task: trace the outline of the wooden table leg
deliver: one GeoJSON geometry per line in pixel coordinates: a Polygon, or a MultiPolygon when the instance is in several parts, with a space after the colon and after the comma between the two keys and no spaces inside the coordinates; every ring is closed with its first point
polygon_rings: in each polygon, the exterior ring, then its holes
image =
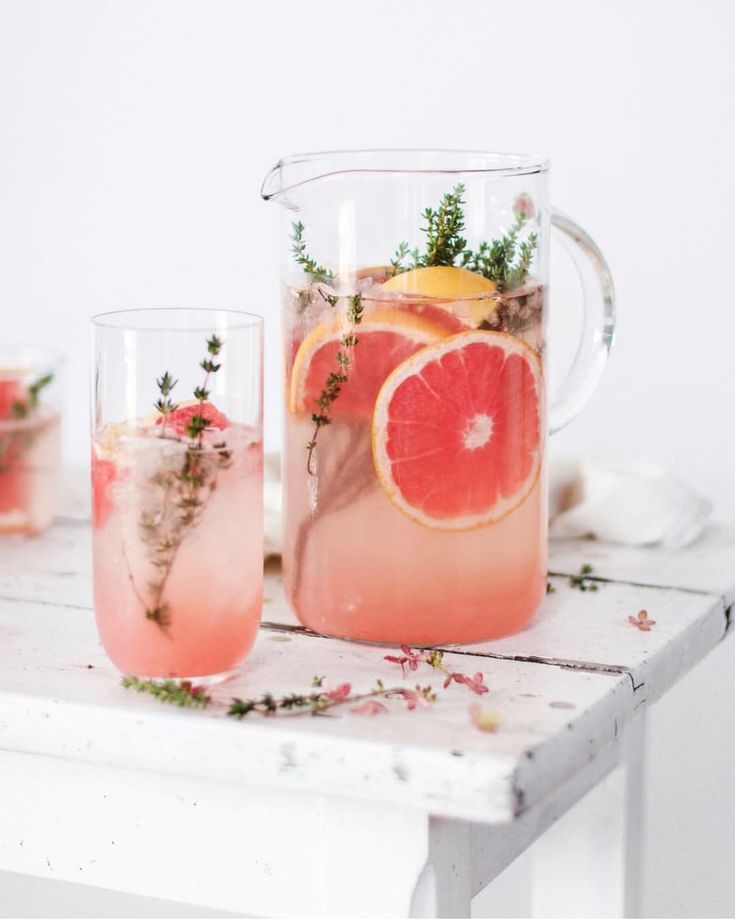
{"type": "Polygon", "coordinates": [[[639,714],[630,725],[623,740],[621,764],[596,786],[534,845],[533,916],[574,918],[633,917],[639,916],[642,848],[643,788],[642,783],[645,752],[645,714],[639,714]]]}

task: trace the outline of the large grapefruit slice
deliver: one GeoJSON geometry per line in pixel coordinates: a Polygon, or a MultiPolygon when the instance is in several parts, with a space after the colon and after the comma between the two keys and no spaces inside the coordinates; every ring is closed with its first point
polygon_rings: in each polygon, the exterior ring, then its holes
{"type": "Polygon", "coordinates": [[[542,440],[542,388],[540,363],[534,352],[520,340],[503,333],[476,331],[451,336],[414,354],[393,371],[382,386],[376,402],[373,423],[373,457],[377,474],[389,498],[408,516],[425,525],[442,529],[467,529],[493,523],[508,514],[526,498],[538,477],[542,440]]]}
{"type": "Polygon", "coordinates": [[[346,348],[342,344],[342,339],[349,328],[341,318],[337,317],[314,328],[302,342],[295,357],[291,378],[289,401],[290,410],[295,413],[319,411],[317,402],[329,375],[339,370],[338,351],[347,352],[350,362],[346,371],[347,381],[342,384],[338,398],[333,402],[330,413],[333,418],[369,418],[373,411],[376,397],[384,381],[391,371],[416,351],[447,336],[449,329],[422,316],[392,308],[377,308],[365,314],[361,323],[353,329],[358,341],[356,345],[346,348]]]}

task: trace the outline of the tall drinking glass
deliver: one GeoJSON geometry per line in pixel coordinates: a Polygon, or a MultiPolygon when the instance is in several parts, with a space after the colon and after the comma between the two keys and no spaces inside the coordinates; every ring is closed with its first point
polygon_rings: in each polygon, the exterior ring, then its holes
{"type": "Polygon", "coordinates": [[[58,508],[61,488],[62,459],[61,454],[61,423],[59,373],[62,359],[55,351],[38,346],[0,346],[0,533],[39,533],[50,524],[58,508]]]}
{"type": "Polygon", "coordinates": [[[105,313],[94,318],[92,458],[94,587],[95,616],[103,645],[114,664],[128,676],[221,679],[239,666],[255,640],[262,604],[262,318],[231,310],[151,309],[105,313]]]}

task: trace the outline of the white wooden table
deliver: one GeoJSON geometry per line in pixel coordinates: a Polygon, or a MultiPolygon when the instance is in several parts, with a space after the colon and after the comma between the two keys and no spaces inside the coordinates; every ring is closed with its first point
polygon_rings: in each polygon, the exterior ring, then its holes
{"type": "MultiPolygon", "coordinates": [[[[735,591],[735,532],[714,527],[694,546],[679,553],[572,541],[552,545],[553,586],[535,626],[518,636],[444,651],[447,665],[467,673],[482,671],[491,690],[481,702],[501,715],[497,733],[481,733],[469,721],[467,705],[477,699],[463,686],[451,686],[430,709],[369,717],[347,713],[321,718],[230,720],[219,710],[181,710],[123,689],[97,640],[91,607],[90,533],[84,511],[77,511],[37,540],[3,539],[0,552],[0,869],[258,916],[469,916],[470,900],[572,804],[614,770],[612,815],[600,832],[611,844],[612,858],[596,884],[603,913],[636,915],[640,788],[637,778],[644,748],[644,711],[726,635],[735,591]],[[592,563],[598,591],[580,592],[568,583],[583,563],[592,563]],[[638,631],[626,619],[643,607],[658,624],[649,632],[638,631]]],[[[215,691],[224,698],[308,689],[315,673],[366,690],[379,678],[394,684],[401,671],[383,660],[385,649],[322,638],[299,626],[285,604],[277,569],[267,573],[264,620],[254,651],[240,677],[215,691]]],[[[439,684],[442,676],[426,668],[405,681],[439,684]]],[[[574,865],[567,866],[570,887],[580,883],[574,865]]]]}

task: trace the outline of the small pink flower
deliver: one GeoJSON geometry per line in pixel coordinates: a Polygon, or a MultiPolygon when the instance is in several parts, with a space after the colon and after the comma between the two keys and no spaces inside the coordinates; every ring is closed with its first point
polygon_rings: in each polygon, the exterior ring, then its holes
{"type": "Polygon", "coordinates": [[[536,212],[533,200],[529,194],[523,193],[516,198],[513,207],[513,211],[516,216],[523,215],[525,219],[529,220],[533,218],[536,212]]]}
{"type": "Polygon", "coordinates": [[[483,673],[478,672],[472,677],[456,672],[452,672],[446,676],[443,686],[445,689],[453,682],[466,685],[471,690],[479,695],[489,692],[489,688],[484,683],[483,673]]]}
{"type": "Polygon", "coordinates": [[[414,690],[406,689],[402,689],[399,694],[406,700],[408,709],[413,710],[418,707],[425,708],[429,708],[430,704],[429,700],[421,693],[414,690]]]}
{"type": "Polygon", "coordinates": [[[489,692],[489,688],[484,683],[483,675],[481,672],[477,672],[471,677],[466,677],[464,683],[476,694],[481,695],[489,692]]]}
{"type": "Polygon", "coordinates": [[[405,677],[407,666],[410,671],[416,671],[420,662],[424,660],[425,657],[423,652],[415,652],[408,646],[403,644],[399,647],[403,655],[401,656],[388,655],[384,656],[384,660],[401,665],[403,677],[405,677]]]}
{"type": "Polygon", "coordinates": [[[469,715],[474,725],[480,730],[484,732],[493,732],[497,731],[500,721],[499,715],[495,712],[484,708],[478,703],[472,703],[468,708],[469,715]]]}
{"type": "Polygon", "coordinates": [[[350,695],[351,689],[351,683],[344,683],[332,688],[328,686],[325,681],[323,686],[328,699],[335,702],[340,702],[346,699],[350,695]]]}
{"type": "Polygon", "coordinates": [[[357,714],[370,715],[376,715],[388,711],[388,707],[382,703],[375,700],[367,700],[351,709],[350,712],[357,714]]]}
{"type": "Polygon", "coordinates": [[[647,610],[640,610],[636,616],[629,616],[628,621],[630,624],[635,626],[642,631],[650,631],[653,625],[656,625],[656,621],[650,619],[647,610]]]}

